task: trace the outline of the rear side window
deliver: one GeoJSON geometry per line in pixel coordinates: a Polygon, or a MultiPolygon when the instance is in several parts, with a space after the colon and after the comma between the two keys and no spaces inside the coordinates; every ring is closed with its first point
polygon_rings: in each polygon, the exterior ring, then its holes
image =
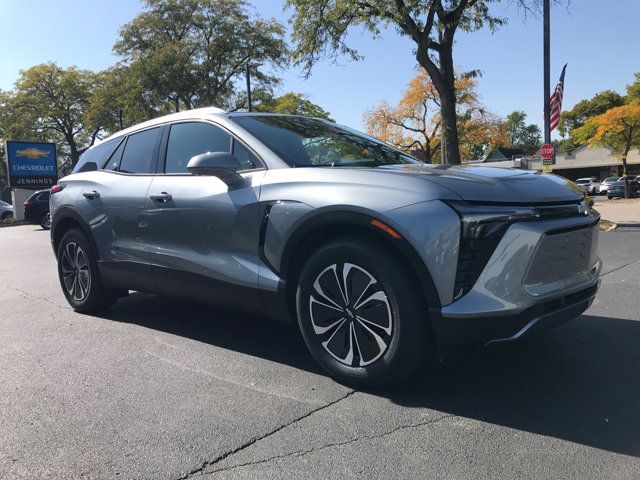
{"type": "Polygon", "coordinates": [[[32,195],[32,199],[37,201],[48,202],[50,193],[48,191],[46,192],[41,192],[33,196],[32,195]]]}
{"type": "Polygon", "coordinates": [[[119,171],[126,173],[152,173],[156,153],[157,147],[162,131],[162,127],[156,127],[142,132],[129,135],[124,150],[120,164],[119,171]]]}
{"type": "Polygon", "coordinates": [[[102,168],[104,164],[111,156],[121,142],[123,138],[117,138],[92,147],[84,152],[79,161],[73,169],[72,173],[75,173],[94,170],[102,168]],[[87,164],[95,163],[95,168],[87,164]]]}
{"type": "Polygon", "coordinates": [[[165,163],[165,173],[188,173],[187,164],[192,157],[200,154],[212,152],[230,152],[231,142],[231,137],[221,129],[206,123],[192,122],[172,124],[168,140],[165,163]]]}
{"type": "Polygon", "coordinates": [[[121,142],[117,149],[113,153],[107,160],[101,168],[104,170],[117,171],[120,164],[120,161],[126,144],[126,140],[121,142]]]}

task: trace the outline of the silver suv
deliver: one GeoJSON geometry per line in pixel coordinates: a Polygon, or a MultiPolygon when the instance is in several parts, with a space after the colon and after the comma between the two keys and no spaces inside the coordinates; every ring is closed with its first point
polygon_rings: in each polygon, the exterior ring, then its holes
{"type": "Polygon", "coordinates": [[[62,290],[72,307],[80,312],[94,312],[108,307],[130,290],[170,295],[240,309],[275,319],[296,322],[312,355],[335,379],[355,385],[390,384],[408,375],[434,353],[437,344],[485,345],[507,342],[580,315],[592,303],[598,287],[601,264],[597,255],[598,215],[585,206],[583,189],[560,177],[518,170],[427,165],[370,137],[326,120],[292,116],[226,112],[211,108],[188,111],[152,120],[118,133],[86,152],[72,173],[51,189],[52,238],[62,290]]]}

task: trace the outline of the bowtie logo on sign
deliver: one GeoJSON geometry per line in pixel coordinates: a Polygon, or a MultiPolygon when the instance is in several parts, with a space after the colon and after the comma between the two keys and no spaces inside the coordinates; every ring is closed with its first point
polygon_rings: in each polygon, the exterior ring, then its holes
{"type": "Polygon", "coordinates": [[[36,159],[46,157],[48,157],[49,153],[48,151],[37,149],[39,148],[26,148],[28,149],[19,150],[15,153],[19,157],[25,157],[31,159],[36,159]]]}

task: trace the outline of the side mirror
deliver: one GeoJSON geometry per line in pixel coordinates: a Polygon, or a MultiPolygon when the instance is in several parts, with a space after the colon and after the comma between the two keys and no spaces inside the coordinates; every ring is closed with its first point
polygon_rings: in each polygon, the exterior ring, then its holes
{"type": "Polygon", "coordinates": [[[234,155],[226,152],[209,152],[192,157],[188,163],[187,168],[192,174],[199,175],[206,175],[215,176],[230,186],[236,185],[241,183],[245,180],[237,172],[240,168],[240,163],[234,155]]]}

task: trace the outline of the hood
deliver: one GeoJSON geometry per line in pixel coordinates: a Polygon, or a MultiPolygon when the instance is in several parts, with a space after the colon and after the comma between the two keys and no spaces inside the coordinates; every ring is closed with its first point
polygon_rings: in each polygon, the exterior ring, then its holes
{"type": "Polygon", "coordinates": [[[570,181],[559,176],[524,170],[514,169],[475,166],[431,165],[417,165],[410,164],[380,167],[376,170],[383,170],[392,174],[419,176],[431,182],[435,183],[456,193],[464,200],[476,202],[536,203],[576,202],[584,198],[585,193],[582,188],[570,181]]]}

